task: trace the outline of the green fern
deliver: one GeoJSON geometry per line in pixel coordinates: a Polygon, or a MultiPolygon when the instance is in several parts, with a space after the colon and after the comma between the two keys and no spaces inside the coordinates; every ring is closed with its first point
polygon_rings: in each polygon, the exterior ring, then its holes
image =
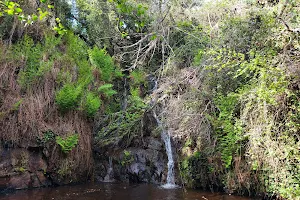
{"type": "Polygon", "coordinates": [[[57,92],[56,97],[56,102],[62,112],[65,112],[69,110],[78,106],[82,93],[82,89],[81,87],[77,87],[71,84],[66,84],[61,90],[57,92]]]}
{"type": "Polygon", "coordinates": [[[101,76],[102,80],[106,81],[106,82],[111,80],[113,76],[115,68],[112,58],[108,55],[105,49],[99,49],[96,47],[92,48],[94,49],[88,51],[89,56],[91,63],[93,66],[101,71],[101,76]]]}
{"type": "Polygon", "coordinates": [[[56,138],[56,143],[60,146],[63,153],[67,153],[71,151],[78,143],[79,139],[79,135],[78,134],[74,134],[72,135],[71,135],[64,139],[62,137],[58,136],[56,138]]]}
{"type": "Polygon", "coordinates": [[[86,113],[88,117],[93,117],[99,109],[101,105],[101,101],[98,96],[90,92],[88,92],[86,96],[86,98],[83,105],[83,109],[86,113]]]}
{"type": "Polygon", "coordinates": [[[110,97],[117,93],[116,91],[112,89],[113,85],[111,84],[105,84],[103,85],[98,88],[98,92],[100,92],[104,94],[105,96],[110,97]]]}

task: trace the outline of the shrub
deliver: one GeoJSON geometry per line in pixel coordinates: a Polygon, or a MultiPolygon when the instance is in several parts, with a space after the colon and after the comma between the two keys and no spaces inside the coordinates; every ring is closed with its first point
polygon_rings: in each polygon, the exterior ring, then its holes
{"type": "Polygon", "coordinates": [[[93,117],[95,114],[99,109],[101,105],[101,101],[98,96],[97,96],[94,94],[90,92],[88,92],[86,96],[86,97],[83,107],[84,110],[89,117],[93,117]]]}
{"type": "Polygon", "coordinates": [[[86,60],[80,60],[78,66],[78,79],[77,83],[83,87],[87,87],[89,85],[93,82],[93,78],[92,69],[88,61],[86,60]]]}
{"type": "Polygon", "coordinates": [[[88,51],[90,60],[93,66],[101,71],[101,78],[106,82],[111,80],[115,72],[115,67],[112,59],[107,53],[105,49],[99,49],[96,47],[92,48],[94,49],[88,51]]]}
{"type": "Polygon", "coordinates": [[[13,54],[12,58],[18,62],[22,57],[25,65],[21,71],[20,71],[18,79],[19,84],[24,88],[28,88],[41,77],[45,74],[50,71],[53,65],[54,61],[58,59],[61,54],[57,51],[57,47],[61,42],[61,37],[57,38],[53,35],[50,34],[45,36],[45,39],[41,42],[35,43],[31,37],[25,36],[18,44],[14,46],[13,50],[13,54]]]}
{"type": "Polygon", "coordinates": [[[105,84],[101,86],[98,88],[98,91],[104,94],[105,96],[110,97],[117,93],[116,91],[112,89],[113,85],[111,84],[105,84]]]}
{"type": "Polygon", "coordinates": [[[130,73],[130,77],[136,86],[137,85],[145,83],[146,79],[145,81],[145,73],[143,71],[139,70],[135,70],[130,73]]]}
{"type": "Polygon", "coordinates": [[[80,87],[75,87],[74,85],[70,84],[66,84],[61,90],[57,92],[56,97],[56,102],[62,112],[64,112],[73,108],[77,107],[79,103],[82,92],[82,88],[80,87]]]}
{"type": "Polygon", "coordinates": [[[58,136],[56,138],[56,143],[60,146],[62,151],[64,152],[62,153],[68,153],[70,151],[78,144],[79,136],[78,134],[75,134],[71,135],[64,139],[62,137],[58,136]]]}
{"type": "Polygon", "coordinates": [[[186,67],[190,65],[193,61],[193,60],[199,49],[205,48],[209,42],[209,37],[207,33],[205,33],[205,29],[201,25],[193,24],[192,22],[188,22],[184,21],[177,24],[176,30],[172,33],[170,40],[170,44],[174,50],[174,52],[176,56],[176,60],[180,62],[182,66],[186,67]]]}
{"type": "Polygon", "coordinates": [[[179,165],[180,173],[181,176],[184,182],[188,187],[195,187],[205,189],[207,189],[210,183],[209,177],[205,175],[209,173],[209,164],[207,159],[205,156],[207,155],[201,155],[201,153],[197,151],[193,154],[187,157],[183,158],[179,165]]]}
{"type": "Polygon", "coordinates": [[[48,131],[44,132],[42,137],[37,137],[37,143],[42,146],[45,146],[48,142],[53,141],[54,141],[55,137],[55,133],[51,130],[46,130],[48,131]]]}
{"type": "Polygon", "coordinates": [[[88,50],[88,48],[84,41],[82,40],[77,36],[70,32],[71,33],[67,33],[64,37],[66,41],[67,48],[67,52],[66,52],[68,56],[73,58],[76,64],[79,65],[80,61],[85,60],[87,60],[88,56],[87,48],[88,50]]]}
{"type": "Polygon", "coordinates": [[[15,60],[19,60],[21,58],[19,57],[24,58],[25,63],[25,67],[20,71],[18,79],[19,84],[23,87],[26,88],[34,81],[36,76],[37,76],[41,61],[40,62],[43,53],[43,49],[41,44],[40,43],[36,44],[35,45],[33,39],[27,36],[25,36],[23,40],[17,44],[14,48],[14,55],[13,55],[15,60]]]}

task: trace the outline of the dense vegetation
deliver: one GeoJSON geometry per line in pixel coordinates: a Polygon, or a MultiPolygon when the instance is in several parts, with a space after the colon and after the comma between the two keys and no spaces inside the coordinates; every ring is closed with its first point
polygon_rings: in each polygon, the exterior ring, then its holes
{"type": "Polygon", "coordinates": [[[75,6],[63,1],[40,0],[9,1],[1,0],[0,6],[0,140],[6,145],[28,147],[34,142],[51,152],[50,161],[52,168],[67,182],[77,181],[93,175],[92,146],[116,145],[122,148],[138,137],[143,136],[145,116],[155,109],[166,127],[170,130],[178,155],[178,166],[183,184],[188,187],[211,189],[222,189],[229,193],[248,195],[266,194],[287,199],[300,199],[300,76],[300,13],[300,0],[261,0],[177,1],[87,0],[77,0],[75,6]]]}

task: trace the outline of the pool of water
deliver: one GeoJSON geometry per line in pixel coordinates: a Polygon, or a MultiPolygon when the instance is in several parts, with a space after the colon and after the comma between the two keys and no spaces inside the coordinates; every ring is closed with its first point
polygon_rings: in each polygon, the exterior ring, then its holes
{"type": "Polygon", "coordinates": [[[181,188],[173,189],[164,189],[158,186],[146,184],[138,184],[134,185],[115,183],[105,183],[101,184],[90,184],[71,186],[64,186],[53,188],[46,188],[31,190],[17,191],[13,193],[0,195],[0,200],[250,200],[250,198],[234,196],[225,194],[204,192],[199,191],[195,190],[189,190],[185,192],[181,188]]]}

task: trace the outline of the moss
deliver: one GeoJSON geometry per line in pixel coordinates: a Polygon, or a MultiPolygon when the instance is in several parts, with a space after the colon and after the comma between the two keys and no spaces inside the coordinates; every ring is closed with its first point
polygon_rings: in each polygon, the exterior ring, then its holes
{"type": "Polygon", "coordinates": [[[209,175],[209,165],[206,157],[199,152],[196,152],[190,156],[183,158],[180,163],[180,173],[185,185],[188,187],[193,188],[198,188],[205,189],[212,188],[213,184],[209,179],[207,175],[208,173],[209,175]]]}

